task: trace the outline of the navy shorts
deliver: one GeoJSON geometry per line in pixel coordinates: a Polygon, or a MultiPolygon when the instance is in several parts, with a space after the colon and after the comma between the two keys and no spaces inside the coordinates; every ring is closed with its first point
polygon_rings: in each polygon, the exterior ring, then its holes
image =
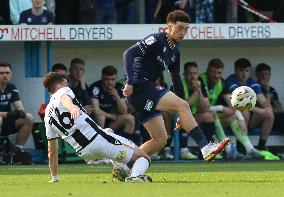
{"type": "Polygon", "coordinates": [[[3,119],[3,123],[0,136],[7,136],[18,132],[15,125],[16,123],[16,119],[15,119],[11,117],[6,118],[8,117],[4,118],[3,119]]]}
{"type": "Polygon", "coordinates": [[[142,85],[138,86],[134,86],[134,90],[132,95],[128,97],[127,98],[128,102],[136,109],[139,115],[140,122],[143,124],[146,122],[159,115],[161,115],[160,111],[155,109],[157,104],[162,96],[166,94],[169,91],[166,89],[162,89],[158,87],[157,88],[153,82],[147,82],[142,85]]]}

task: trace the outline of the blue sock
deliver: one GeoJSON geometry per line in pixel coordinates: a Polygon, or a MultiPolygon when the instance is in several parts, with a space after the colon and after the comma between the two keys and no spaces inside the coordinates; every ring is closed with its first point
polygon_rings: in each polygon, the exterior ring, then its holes
{"type": "Polygon", "coordinates": [[[190,133],[192,137],[195,141],[199,147],[201,149],[207,145],[208,143],[208,142],[205,136],[204,135],[204,134],[198,126],[197,126],[191,130],[190,133]]]}

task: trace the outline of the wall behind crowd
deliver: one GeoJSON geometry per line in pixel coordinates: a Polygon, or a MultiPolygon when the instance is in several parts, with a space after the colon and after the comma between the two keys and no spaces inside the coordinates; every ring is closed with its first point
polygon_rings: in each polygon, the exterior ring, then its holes
{"type": "MultiPolygon", "coordinates": [[[[284,58],[282,54],[284,47],[281,46],[261,45],[252,44],[246,47],[241,47],[248,41],[238,41],[238,45],[231,41],[223,41],[219,43],[215,43],[208,41],[185,41],[181,46],[181,66],[187,61],[197,61],[201,72],[205,71],[208,61],[212,58],[217,57],[224,61],[225,67],[224,76],[227,76],[233,72],[234,62],[237,58],[244,57],[250,59],[254,68],[259,63],[264,62],[272,66],[272,78],[271,83],[279,92],[281,101],[284,102],[284,86],[282,86],[284,69],[282,65],[284,62],[284,58]]],[[[102,67],[111,64],[117,67],[119,71],[119,77],[122,78],[124,74],[122,58],[122,54],[126,48],[135,43],[134,41],[119,41],[109,42],[100,41],[96,42],[52,42],[52,63],[63,62],[68,68],[71,59],[75,57],[79,57],[85,60],[86,64],[86,83],[90,84],[95,81],[100,79],[102,67]]],[[[36,119],[36,121],[40,121],[37,115],[38,106],[45,101],[45,93],[42,85],[41,78],[25,78],[24,53],[23,42],[1,42],[1,48],[0,59],[8,61],[13,65],[13,73],[14,71],[13,81],[19,89],[21,97],[28,111],[32,112],[36,119]]],[[[45,51],[43,49],[43,61],[42,70],[46,72],[45,51]]],[[[165,73],[166,80],[170,85],[170,80],[169,75],[165,73]]]]}

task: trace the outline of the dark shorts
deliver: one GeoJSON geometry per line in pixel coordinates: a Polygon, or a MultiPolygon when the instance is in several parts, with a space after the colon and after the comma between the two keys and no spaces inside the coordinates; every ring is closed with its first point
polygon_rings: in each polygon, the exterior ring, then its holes
{"type": "Polygon", "coordinates": [[[159,115],[161,115],[160,111],[155,109],[157,104],[162,96],[166,94],[168,91],[167,89],[163,89],[157,88],[153,82],[147,82],[142,85],[138,87],[134,87],[134,89],[133,94],[129,97],[127,99],[130,104],[136,109],[139,115],[140,122],[143,124],[146,122],[159,115]]]}
{"type": "Polygon", "coordinates": [[[4,118],[3,119],[3,124],[1,129],[1,133],[0,136],[7,136],[18,132],[17,131],[15,124],[16,122],[16,119],[9,117],[11,118],[6,118],[8,117],[4,118]]]}

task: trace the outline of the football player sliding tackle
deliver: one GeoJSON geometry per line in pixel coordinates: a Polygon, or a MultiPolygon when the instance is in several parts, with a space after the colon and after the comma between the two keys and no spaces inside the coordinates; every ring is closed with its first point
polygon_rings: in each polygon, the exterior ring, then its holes
{"type": "Polygon", "coordinates": [[[48,141],[48,150],[49,166],[51,174],[51,178],[50,182],[58,182],[59,180],[58,165],[57,138],[60,137],[72,146],[76,150],[76,154],[86,160],[105,158],[110,158],[113,162],[117,174],[123,175],[123,178],[117,177],[119,180],[127,182],[151,182],[152,180],[149,176],[144,175],[150,164],[149,156],[132,142],[120,136],[116,135],[108,129],[103,129],[96,124],[87,114],[85,110],[76,99],[74,94],[71,89],[67,86],[67,81],[64,76],[58,73],[52,72],[46,75],[43,82],[45,87],[51,95],[50,101],[46,108],[44,121],[46,129],[46,134],[48,141]]]}

